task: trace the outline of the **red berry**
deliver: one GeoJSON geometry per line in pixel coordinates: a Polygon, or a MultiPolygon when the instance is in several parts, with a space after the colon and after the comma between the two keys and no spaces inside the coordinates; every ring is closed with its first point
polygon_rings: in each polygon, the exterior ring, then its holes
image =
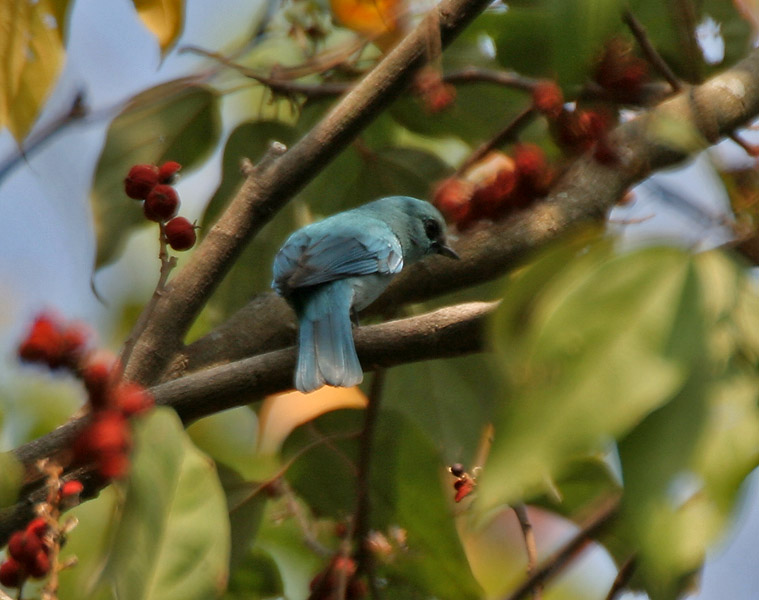
{"type": "Polygon", "coordinates": [[[7,558],[0,566],[0,584],[8,588],[16,588],[20,587],[26,577],[26,575],[23,568],[19,562],[12,558],[7,558]]]}
{"type": "Polygon", "coordinates": [[[61,340],[61,359],[63,363],[72,368],[76,368],[80,362],[85,352],[90,333],[87,327],[80,323],[72,323],[63,330],[61,340]]]}
{"type": "Polygon", "coordinates": [[[153,396],[142,386],[136,383],[128,382],[122,382],[117,386],[113,392],[112,405],[119,410],[127,417],[143,413],[153,407],[154,403],[153,396]]]}
{"type": "Polygon", "coordinates": [[[42,539],[48,529],[48,525],[44,518],[38,517],[28,523],[25,531],[30,534],[42,539]]]}
{"type": "Polygon", "coordinates": [[[121,451],[104,453],[100,456],[98,462],[98,472],[103,478],[110,479],[118,479],[124,477],[128,472],[130,462],[126,452],[121,451]]]}
{"type": "Polygon", "coordinates": [[[39,537],[25,530],[21,531],[16,531],[11,537],[8,544],[8,553],[21,564],[28,564],[33,561],[36,555],[42,548],[42,543],[39,537]]]}
{"type": "Polygon", "coordinates": [[[164,225],[164,230],[167,241],[172,248],[177,251],[182,251],[187,250],[194,246],[196,239],[195,226],[183,217],[176,217],[164,225]]]}
{"type": "Polygon", "coordinates": [[[549,80],[537,83],[533,89],[532,94],[532,99],[535,110],[551,118],[557,118],[563,109],[564,99],[561,88],[554,82],[549,80]]]}
{"type": "Polygon", "coordinates": [[[533,144],[520,144],[515,148],[514,157],[516,168],[521,177],[526,177],[530,179],[536,179],[544,172],[547,166],[545,155],[541,148],[533,144]]]}
{"type": "Polygon", "coordinates": [[[61,328],[57,320],[46,314],[41,314],[35,319],[29,332],[19,347],[19,355],[22,360],[29,362],[41,362],[53,367],[60,366],[63,342],[61,328]]]}
{"type": "Polygon", "coordinates": [[[181,164],[175,161],[167,161],[160,166],[158,178],[160,183],[165,184],[169,184],[173,183],[179,170],[181,170],[182,166],[181,164]]]}
{"type": "Polygon", "coordinates": [[[124,181],[125,191],[130,198],[142,200],[146,199],[153,188],[158,184],[159,174],[159,168],[154,165],[140,164],[132,167],[124,181]]]}
{"type": "Polygon", "coordinates": [[[30,575],[35,578],[41,578],[45,576],[49,573],[51,565],[50,558],[45,550],[39,550],[33,558],[27,565],[30,575]]]}
{"type": "Polygon", "coordinates": [[[467,218],[471,209],[471,200],[475,190],[475,185],[462,179],[452,177],[444,180],[438,184],[433,193],[433,203],[440,211],[449,222],[460,223],[467,218]]]}
{"type": "Polygon", "coordinates": [[[152,190],[147,197],[143,206],[145,217],[150,220],[157,222],[163,222],[173,217],[177,212],[180,204],[178,195],[175,189],[169,185],[157,184],[152,190]]]}
{"type": "Polygon", "coordinates": [[[74,445],[74,453],[81,462],[97,459],[102,455],[117,452],[125,453],[131,447],[131,434],[127,419],[119,412],[115,410],[105,410],[94,414],[92,422],[79,436],[74,445]]]}

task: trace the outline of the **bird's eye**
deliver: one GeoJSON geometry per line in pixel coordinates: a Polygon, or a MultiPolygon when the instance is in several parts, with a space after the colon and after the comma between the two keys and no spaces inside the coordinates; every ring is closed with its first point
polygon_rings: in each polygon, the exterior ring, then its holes
{"type": "Polygon", "coordinates": [[[426,219],[424,222],[425,233],[429,240],[436,240],[440,237],[441,231],[441,226],[436,220],[432,219],[426,219]]]}

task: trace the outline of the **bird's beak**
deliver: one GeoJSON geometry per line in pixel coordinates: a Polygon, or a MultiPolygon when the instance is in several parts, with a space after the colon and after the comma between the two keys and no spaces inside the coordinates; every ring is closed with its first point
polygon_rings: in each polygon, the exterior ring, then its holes
{"type": "Polygon", "coordinates": [[[453,259],[460,259],[460,256],[443,240],[438,240],[435,245],[436,245],[436,252],[441,255],[446,256],[453,259]]]}

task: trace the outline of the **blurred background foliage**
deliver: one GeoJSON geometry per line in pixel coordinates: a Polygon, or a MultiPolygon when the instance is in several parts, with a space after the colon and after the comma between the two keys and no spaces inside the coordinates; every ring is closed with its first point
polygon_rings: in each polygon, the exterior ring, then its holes
{"type": "MultiPolygon", "coordinates": [[[[578,560],[545,586],[542,599],[606,598],[619,566],[634,556],[638,565],[628,585],[655,600],[680,598],[692,588],[708,549],[724,535],[740,497],[741,484],[759,460],[758,366],[759,298],[748,266],[723,249],[695,254],[675,243],[623,248],[609,231],[587,231],[554,244],[508,277],[437,301],[403,308],[406,315],[469,298],[502,300],[488,331],[493,353],[398,367],[387,372],[368,480],[374,572],[383,598],[506,598],[525,577],[527,561],[522,534],[509,504],[528,503],[541,561],[572,538],[600,500],[620,501],[617,516],[578,560]],[[477,482],[476,491],[458,504],[449,465],[459,463],[477,482]]],[[[369,385],[346,394],[326,389],[304,403],[282,396],[206,418],[184,431],[168,411],[159,411],[143,423],[130,480],[75,509],[80,524],[66,549],[79,557],[79,566],[63,573],[60,598],[307,598],[313,578],[346,549],[356,509],[359,444],[369,385]]],[[[122,194],[123,177],[133,164],[178,160],[186,176],[221,151],[221,177],[199,220],[201,238],[219,216],[241,182],[240,160],[258,161],[274,139],[289,146],[306,134],[334,103],[333,97],[312,97],[295,87],[354,83],[418,19],[428,4],[396,0],[365,7],[355,0],[290,0],[267,7],[250,38],[219,60],[208,55],[202,70],[137,93],[112,121],[94,173],[90,199],[97,243],[96,270],[117,259],[129,239],[146,223],[137,204],[122,194]]],[[[438,113],[417,89],[402,95],[309,183],[252,241],[211,299],[191,335],[202,336],[269,287],[272,256],[292,230],[312,220],[390,194],[430,198],[436,185],[532,102],[527,91],[477,80],[456,85],[455,100],[438,113]]],[[[579,99],[610,39],[633,40],[620,15],[629,6],[659,52],[681,80],[696,83],[734,63],[751,49],[757,14],[753,3],[722,0],[665,3],[652,0],[534,0],[492,4],[439,59],[443,75],[463,68],[492,69],[558,82],[567,100],[579,99]],[[717,60],[706,53],[698,36],[712,24],[719,29],[717,60]]],[[[0,7],[0,24],[13,24],[18,57],[24,35],[40,41],[37,57],[57,57],[43,73],[34,61],[2,59],[0,119],[20,143],[26,137],[55,80],[65,51],[67,2],[47,1],[0,7]],[[55,34],[41,38],[38,29],[44,24],[55,34]],[[20,102],[35,114],[15,110],[20,102]]],[[[32,372],[9,383],[2,406],[3,440],[9,448],[52,429],[74,411],[79,390],[67,380],[32,372]]],[[[166,53],[199,51],[176,46],[184,15],[181,0],[135,0],[135,10],[166,53]]],[[[544,119],[538,117],[519,137],[539,145],[560,169],[566,162],[544,119]]],[[[18,468],[0,454],[0,503],[11,505],[19,484],[18,468]]],[[[724,173],[725,183],[738,201],[757,192],[724,173]]],[[[138,314],[130,307],[113,313],[126,332],[138,314]]],[[[736,206],[738,220],[750,220],[753,203],[736,206]]]]}

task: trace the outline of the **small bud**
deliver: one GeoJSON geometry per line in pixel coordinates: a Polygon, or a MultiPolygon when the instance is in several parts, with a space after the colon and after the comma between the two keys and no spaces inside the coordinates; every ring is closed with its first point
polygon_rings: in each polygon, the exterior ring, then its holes
{"type": "Polygon", "coordinates": [[[176,217],[164,225],[164,230],[167,241],[172,248],[177,251],[182,251],[187,250],[193,247],[196,241],[195,226],[183,217],[176,217]]]}
{"type": "Polygon", "coordinates": [[[169,185],[160,184],[155,186],[147,197],[143,206],[145,218],[157,222],[164,222],[176,215],[180,204],[179,197],[175,189],[169,185]]]}
{"type": "Polygon", "coordinates": [[[130,198],[141,200],[145,200],[153,188],[158,184],[159,172],[158,167],[154,165],[140,164],[132,167],[124,181],[125,191],[130,198]]]}
{"type": "Polygon", "coordinates": [[[158,179],[161,184],[172,184],[176,179],[177,172],[183,168],[181,164],[175,161],[167,161],[160,166],[159,171],[158,179]]]}
{"type": "Polygon", "coordinates": [[[449,472],[455,477],[460,477],[465,474],[465,469],[461,463],[455,463],[449,466],[449,472]]]}
{"type": "Polygon", "coordinates": [[[66,498],[79,495],[83,491],[84,487],[80,481],[76,480],[71,480],[65,482],[62,486],[60,491],[60,495],[62,498],[66,498]]]}
{"type": "Polygon", "coordinates": [[[61,361],[62,335],[60,324],[52,317],[46,314],[41,314],[35,320],[25,339],[21,342],[18,352],[21,359],[27,362],[41,362],[53,367],[59,366],[61,361]]]}

